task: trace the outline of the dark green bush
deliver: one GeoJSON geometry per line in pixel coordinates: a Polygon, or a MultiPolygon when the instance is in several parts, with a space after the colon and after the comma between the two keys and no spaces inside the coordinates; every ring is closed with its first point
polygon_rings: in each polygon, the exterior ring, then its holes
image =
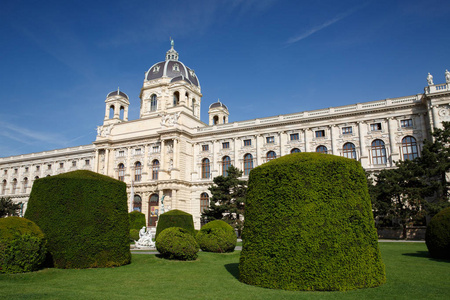
{"type": "Polygon", "coordinates": [[[146,215],[138,211],[134,211],[129,213],[129,217],[130,229],[136,229],[139,231],[141,228],[146,226],[145,216],[146,215]]]}
{"type": "Polygon", "coordinates": [[[139,230],[135,229],[130,229],[130,233],[129,237],[131,242],[138,241],[139,239],[139,230]]]}
{"type": "Polygon", "coordinates": [[[52,256],[54,266],[58,268],[83,268],[119,266],[130,262],[131,256],[129,245],[129,222],[128,217],[126,187],[125,183],[93,172],[81,170],[54,176],[42,178],[35,181],[30,196],[25,216],[36,223],[42,230],[47,238],[49,251],[52,256]]]}
{"type": "Polygon", "coordinates": [[[157,225],[155,238],[157,238],[161,232],[167,228],[174,227],[180,227],[186,229],[193,236],[195,236],[195,231],[194,226],[193,219],[192,215],[183,211],[179,210],[172,210],[160,215],[157,225]]]}
{"type": "Polygon", "coordinates": [[[33,222],[24,218],[14,217],[0,218],[0,273],[17,273],[34,271],[40,269],[44,262],[47,253],[46,246],[46,241],[42,232],[37,225],[33,222]]]}
{"type": "Polygon", "coordinates": [[[160,233],[156,239],[156,248],[162,257],[169,259],[186,260],[194,260],[197,258],[197,254],[199,250],[199,247],[195,239],[190,232],[183,228],[177,227],[171,227],[164,230],[160,233]]]}
{"type": "Polygon", "coordinates": [[[202,251],[211,252],[223,253],[224,252],[232,252],[236,246],[237,239],[236,234],[233,228],[227,223],[221,220],[214,220],[204,225],[201,229],[196,235],[196,239],[202,251]]]}
{"type": "Polygon", "coordinates": [[[296,153],[273,160],[252,170],[249,179],[243,235],[243,248],[240,259],[240,282],[263,287],[290,290],[347,290],[377,286],[385,282],[385,271],[381,258],[364,171],[358,161],[336,156],[316,153],[296,153]]]}
{"type": "Polygon", "coordinates": [[[427,227],[426,232],[426,236],[425,238],[427,247],[431,257],[436,258],[450,259],[450,207],[447,207],[434,216],[431,220],[427,227]]]}

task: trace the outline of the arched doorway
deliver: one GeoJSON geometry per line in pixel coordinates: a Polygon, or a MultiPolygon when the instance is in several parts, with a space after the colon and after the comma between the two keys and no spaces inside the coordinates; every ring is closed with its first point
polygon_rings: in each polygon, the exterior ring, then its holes
{"type": "Polygon", "coordinates": [[[150,196],[149,203],[148,222],[148,226],[152,226],[152,227],[156,226],[156,223],[158,219],[159,209],[159,198],[158,194],[153,194],[150,196]]]}

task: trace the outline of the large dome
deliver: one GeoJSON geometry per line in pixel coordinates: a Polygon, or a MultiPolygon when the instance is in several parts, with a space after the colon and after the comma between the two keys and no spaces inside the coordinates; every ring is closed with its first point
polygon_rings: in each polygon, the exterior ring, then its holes
{"type": "Polygon", "coordinates": [[[198,79],[194,71],[186,66],[180,61],[178,59],[178,55],[177,51],[173,47],[173,40],[171,49],[167,51],[166,56],[166,60],[155,64],[146,72],[145,76],[145,80],[149,81],[161,78],[172,78],[171,82],[183,80],[198,87],[200,86],[198,79]]]}

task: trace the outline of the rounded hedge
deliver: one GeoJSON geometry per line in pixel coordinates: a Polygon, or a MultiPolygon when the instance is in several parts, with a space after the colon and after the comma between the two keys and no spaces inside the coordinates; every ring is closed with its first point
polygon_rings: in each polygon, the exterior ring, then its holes
{"type": "Polygon", "coordinates": [[[131,259],[129,243],[129,225],[126,188],[126,183],[90,171],[80,170],[54,176],[46,177],[39,179],[34,182],[25,216],[36,223],[42,230],[47,238],[49,251],[52,257],[54,266],[58,268],[83,268],[120,266],[129,263],[131,259]]]}
{"type": "Polygon", "coordinates": [[[156,248],[162,257],[169,259],[186,260],[194,260],[197,258],[197,254],[199,250],[199,247],[195,239],[190,232],[183,228],[177,227],[171,227],[164,230],[160,233],[156,239],[156,248]]]}
{"type": "Polygon", "coordinates": [[[425,239],[428,250],[431,257],[436,258],[450,259],[450,207],[447,207],[434,216],[430,221],[427,227],[425,239]]]}
{"type": "Polygon", "coordinates": [[[129,213],[129,217],[130,229],[136,229],[139,231],[142,227],[146,226],[145,216],[146,215],[138,211],[133,211],[129,213]]]}
{"type": "Polygon", "coordinates": [[[381,259],[365,174],[358,161],[326,154],[312,153],[296,153],[273,160],[254,169],[250,172],[246,202],[246,210],[243,234],[243,247],[239,263],[240,281],[249,284],[268,288],[294,290],[347,290],[377,286],[385,282],[385,270],[381,259]]]}
{"type": "Polygon", "coordinates": [[[236,246],[237,240],[236,234],[233,228],[227,223],[221,220],[214,220],[204,225],[201,229],[196,235],[196,239],[202,251],[211,252],[221,253],[226,252],[232,252],[236,246]]]}
{"type": "Polygon", "coordinates": [[[193,236],[195,236],[195,231],[194,226],[193,219],[192,215],[183,211],[179,210],[171,210],[167,212],[160,215],[157,225],[155,238],[157,238],[161,232],[168,228],[173,227],[180,227],[185,229],[193,236]]]}
{"type": "Polygon", "coordinates": [[[130,229],[130,235],[129,233],[130,242],[138,241],[139,239],[139,230],[135,229],[130,229]]]}
{"type": "Polygon", "coordinates": [[[43,265],[47,253],[46,246],[46,241],[43,233],[35,223],[27,219],[18,217],[9,217],[5,218],[0,218],[0,273],[17,273],[34,271],[40,269],[43,265]]]}

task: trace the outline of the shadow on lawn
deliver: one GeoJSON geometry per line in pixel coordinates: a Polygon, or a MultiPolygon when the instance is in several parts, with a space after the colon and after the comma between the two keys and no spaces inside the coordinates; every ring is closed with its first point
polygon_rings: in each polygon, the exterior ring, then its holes
{"type": "Polygon", "coordinates": [[[450,263],[450,260],[446,259],[441,259],[433,258],[429,256],[429,252],[427,251],[418,251],[414,253],[404,253],[401,255],[408,256],[419,257],[428,259],[433,261],[442,262],[450,263]]]}
{"type": "Polygon", "coordinates": [[[225,266],[226,270],[238,280],[239,280],[239,263],[233,263],[231,264],[226,264],[225,266]]]}

